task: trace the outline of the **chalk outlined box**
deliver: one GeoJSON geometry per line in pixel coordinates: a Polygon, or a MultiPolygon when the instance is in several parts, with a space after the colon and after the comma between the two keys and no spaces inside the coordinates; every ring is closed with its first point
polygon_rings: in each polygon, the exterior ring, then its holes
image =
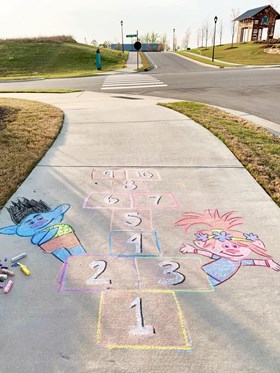
{"type": "Polygon", "coordinates": [[[140,179],[123,179],[121,180],[112,180],[112,192],[116,193],[120,193],[127,192],[127,193],[134,192],[149,192],[149,190],[146,182],[140,179]]]}
{"type": "Polygon", "coordinates": [[[177,350],[190,351],[192,344],[190,337],[179,302],[174,292],[164,293],[150,293],[128,292],[113,292],[101,293],[99,309],[96,343],[101,346],[113,349],[134,349],[157,350],[177,350]],[[148,333],[135,333],[134,331],[139,323],[139,317],[137,318],[137,312],[139,313],[139,307],[130,307],[137,298],[141,298],[141,322],[145,329],[148,329],[148,333]]]}
{"type": "Polygon", "coordinates": [[[131,290],[139,289],[139,284],[137,271],[135,266],[135,262],[133,258],[121,257],[114,257],[107,255],[78,255],[78,256],[70,256],[63,266],[58,288],[59,291],[86,292],[90,291],[95,292],[121,290],[131,290]]]}
{"type": "Polygon", "coordinates": [[[152,217],[152,209],[119,209],[112,211],[110,229],[111,231],[115,230],[119,231],[120,230],[132,230],[151,231],[153,230],[152,217]]]}
{"type": "Polygon", "coordinates": [[[200,258],[190,258],[181,256],[179,257],[168,257],[148,258],[142,257],[135,258],[137,273],[141,291],[156,292],[172,291],[177,292],[212,292],[214,289],[207,275],[202,268],[202,262],[200,258]]]}
{"type": "Polygon", "coordinates": [[[114,256],[135,257],[143,256],[152,257],[156,257],[160,255],[160,247],[157,236],[156,231],[151,231],[131,230],[127,231],[123,230],[116,231],[112,230],[110,233],[110,255],[114,256]]]}
{"type": "Polygon", "coordinates": [[[133,192],[132,194],[131,192],[133,203],[132,207],[135,208],[142,208],[163,209],[175,209],[179,208],[179,205],[175,197],[172,193],[168,192],[133,192]]]}
{"type": "Polygon", "coordinates": [[[99,168],[93,168],[91,174],[92,181],[93,180],[125,180],[126,178],[126,170],[122,168],[112,167],[110,167],[106,168],[103,167],[99,168]]]}
{"type": "Polygon", "coordinates": [[[162,179],[161,178],[157,170],[151,169],[137,169],[133,168],[135,169],[126,169],[126,175],[127,179],[138,180],[155,181],[159,181],[162,179]]]}
{"type": "Polygon", "coordinates": [[[105,191],[103,192],[92,192],[86,197],[84,201],[83,208],[90,209],[122,209],[126,208],[128,209],[132,208],[132,198],[130,193],[109,193],[105,191]]]}

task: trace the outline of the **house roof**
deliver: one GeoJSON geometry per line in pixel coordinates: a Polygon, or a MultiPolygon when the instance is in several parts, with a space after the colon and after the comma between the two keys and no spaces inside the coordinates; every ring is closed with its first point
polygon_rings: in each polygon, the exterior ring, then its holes
{"type": "MultiPolygon", "coordinates": [[[[266,5],[261,7],[260,7],[249,10],[244,13],[233,20],[235,21],[239,21],[251,18],[252,17],[253,17],[265,9],[265,8],[270,7],[274,10],[276,10],[269,5],[266,5]]],[[[279,19],[280,17],[280,15],[275,11],[278,14],[277,19],[279,19]]]]}

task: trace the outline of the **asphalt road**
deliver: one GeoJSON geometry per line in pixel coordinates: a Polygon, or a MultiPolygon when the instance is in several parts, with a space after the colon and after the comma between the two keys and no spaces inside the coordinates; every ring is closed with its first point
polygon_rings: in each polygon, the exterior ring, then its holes
{"type": "MultiPolygon", "coordinates": [[[[119,93],[128,93],[190,100],[203,102],[249,113],[274,122],[280,124],[280,112],[279,108],[280,86],[280,67],[232,68],[219,69],[202,66],[172,54],[168,53],[149,53],[149,55],[158,67],[149,72],[145,72],[138,74],[133,74],[135,79],[139,79],[140,75],[144,79],[144,77],[155,78],[166,84],[161,86],[147,86],[140,88],[135,85],[120,87],[116,90],[119,93]]],[[[0,89],[54,88],[73,88],[98,92],[102,89],[105,79],[109,79],[107,75],[90,77],[65,79],[39,80],[4,82],[0,82],[0,89]]]]}

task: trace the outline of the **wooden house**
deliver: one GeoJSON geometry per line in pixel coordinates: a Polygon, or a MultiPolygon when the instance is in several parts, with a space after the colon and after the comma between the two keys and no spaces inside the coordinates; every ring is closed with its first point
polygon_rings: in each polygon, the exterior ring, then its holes
{"type": "Polygon", "coordinates": [[[263,39],[263,30],[267,28],[267,35],[266,39],[269,40],[273,39],[274,35],[276,20],[280,19],[280,14],[270,5],[264,6],[249,10],[239,16],[234,20],[239,22],[238,26],[237,41],[238,42],[258,41],[263,39]]]}

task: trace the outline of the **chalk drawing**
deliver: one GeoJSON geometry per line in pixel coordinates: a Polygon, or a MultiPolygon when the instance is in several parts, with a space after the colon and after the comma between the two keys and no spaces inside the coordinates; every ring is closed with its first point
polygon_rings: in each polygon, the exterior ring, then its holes
{"type": "Polygon", "coordinates": [[[190,227],[197,225],[206,225],[207,228],[198,230],[195,234],[194,246],[187,243],[182,244],[180,251],[185,254],[189,253],[204,256],[213,260],[201,267],[208,276],[210,281],[213,286],[218,286],[233,277],[242,266],[259,266],[271,269],[275,271],[280,271],[280,265],[273,260],[271,256],[266,253],[265,245],[255,233],[244,233],[239,230],[232,229],[233,227],[244,224],[242,217],[233,217],[234,211],[230,211],[221,215],[217,208],[212,212],[208,209],[201,213],[191,212],[187,212],[183,214],[183,218],[177,221],[174,225],[183,227],[186,234],[190,227]],[[252,259],[248,257],[253,253],[267,259],[252,259]]]}
{"type": "Polygon", "coordinates": [[[110,255],[125,256],[159,256],[160,252],[160,248],[156,232],[154,231],[123,231],[111,231],[110,236],[110,255]]]}
{"type": "Polygon", "coordinates": [[[155,330],[153,326],[145,326],[144,321],[143,311],[142,304],[142,298],[138,297],[137,296],[131,304],[130,303],[130,308],[134,308],[134,306],[136,310],[136,314],[137,326],[130,329],[129,333],[133,335],[150,335],[155,334],[155,330]]]}
{"type": "Polygon", "coordinates": [[[91,176],[92,180],[125,180],[126,178],[126,172],[124,169],[114,168],[107,169],[105,168],[94,168],[91,173],[91,176]]]}
{"type": "Polygon", "coordinates": [[[131,193],[118,193],[96,192],[92,192],[85,199],[83,207],[87,209],[105,209],[132,208],[132,198],[130,194],[131,193]]]}
{"type": "Polygon", "coordinates": [[[133,203],[133,208],[149,207],[155,209],[168,209],[179,208],[179,205],[175,197],[172,193],[166,192],[157,192],[153,193],[149,192],[139,193],[135,192],[137,193],[132,193],[133,203]]]}
{"type": "Polygon", "coordinates": [[[126,171],[127,179],[139,180],[152,181],[156,181],[161,180],[159,173],[155,170],[151,169],[127,169],[126,171]]]}
{"type": "Polygon", "coordinates": [[[186,329],[186,325],[180,305],[175,293],[139,293],[119,292],[105,292],[101,294],[96,339],[97,344],[101,345],[108,348],[129,349],[160,350],[176,350],[191,351],[191,342],[189,333],[186,329]],[[135,308],[136,314],[136,327],[135,324],[135,312],[130,312],[135,308]]]}
{"type": "Polygon", "coordinates": [[[138,275],[133,258],[111,257],[107,255],[82,255],[84,256],[70,257],[64,264],[59,282],[58,289],[60,291],[87,292],[91,291],[95,292],[121,290],[134,290],[139,289],[140,285],[138,279],[138,275]]]}
{"type": "Polygon", "coordinates": [[[131,180],[125,179],[127,180],[113,180],[112,183],[112,192],[116,193],[117,192],[125,192],[123,191],[130,192],[134,191],[143,192],[147,192],[148,190],[147,183],[146,183],[141,180],[131,180]]]}
{"type": "Polygon", "coordinates": [[[177,285],[183,283],[185,280],[185,276],[181,273],[177,271],[180,267],[180,265],[178,262],[170,261],[164,261],[159,263],[159,266],[163,268],[164,267],[171,267],[163,271],[164,275],[173,275],[171,277],[167,276],[167,278],[162,278],[158,281],[160,284],[171,285],[177,285]]]}
{"type": "Polygon", "coordinates": [[[39,246],[45,252],[53,254],[56,258],[63,262],[70,256],[85,254],[86,252],[76,235],[74,229],[69,225],[65,223],[62,223],[65,214],[71,206],[68,204],[62,204],[53,209],[51,209],[44,201],[28,200],[27,198],[23,198],[13,203],[7,208],[12,220],[16,224],[11,226],[0,228],[0,234],[13,235],[17,235],[21,237],[31,237],[31,242],[35,245],[39,246]]]}
{"type": "Polygon", "coordinates": [[[184,257],[157,257],[153,258],[139,257],[135,258],[138,280],[141,291],[155,292],[155,293],[164,291],[168,292],[172,291],[179,292],[209,292],[213,291],[213,287],[210,282],[207,275],[201,270],[202,261],[198,258],[184,257]]]}
{"type": "Polygon", "coordinates": [[[138,229],[142,231],[149,231],[153,230],[152,223],[152,214],[151,209],[145,209],[123,210],[119,209],[117,210],[113,210],[111,220],[111,227],[110,225],[111,230],[133,230],[138,229]]]}
{"type": "Polygon", "coordinates": [[[124,169],[115,167],[109,168],[98,168],[100,167],[92,169],[91,176],[92,180],[102,180],[106,179],[115,180],[143,180],[147,181],[151,180],[156,181],[161,180],[161,179],[157,171],[152,169],[124,169]]]}
{"type": "Polygon", "coordinates": [[[86,282],[87,285],[101,285],[99,284],[106,285],[110,284],[113,282],[109,279],[103,278],[97,278],[104,272],[105,272],[107,266],[107,262],[105,260],[101,260],[95,261],[95,260],[90,263],[89,262],[89,267],[93,269],[97,268],[97,270],[95,274],[89,279],[86,282]]]}

